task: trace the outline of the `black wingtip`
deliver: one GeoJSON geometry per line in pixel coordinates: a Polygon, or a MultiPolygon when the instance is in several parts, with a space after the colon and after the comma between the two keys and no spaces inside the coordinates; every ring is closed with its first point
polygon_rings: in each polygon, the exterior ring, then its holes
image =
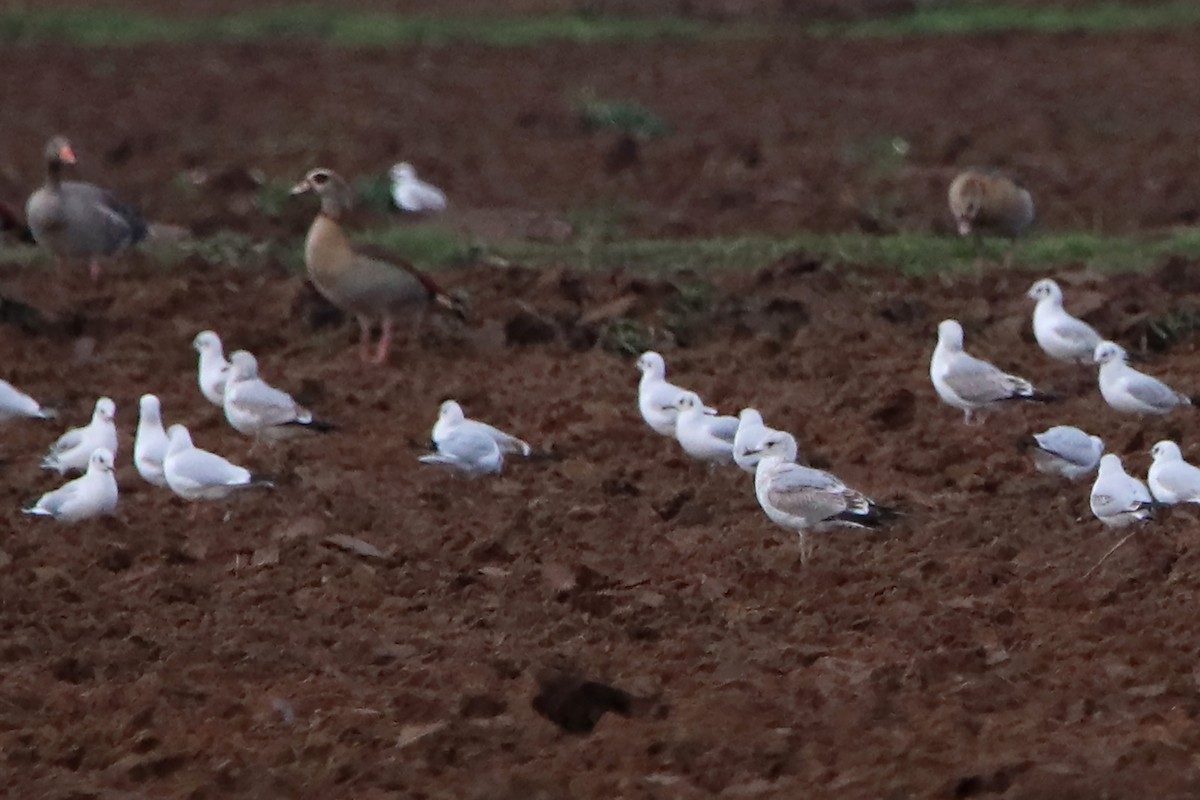
{"type": "Polygon", "coordinates": [[[871,529],[878,529],[902,516],[901,512],[894,508],[871,504],[866,514],[858,513],[848,510],[838,514],[833,518],[871,529]]]}
{"type": "Polygon", "coordinates": [[[319,420],[313,419],[308,421],[294,420],[284,424],[288,425],[302,427],[308,430],[323,433],[333,431],[337,429],[337,425],[319,420]]]}
{"type": "Polygon", "coordinates": [[[1034,389],[1032,393],[1026,396],[1026,399],[1036,402],[1045,403],[1057,401],[1059,398],[1055,395],[1034,389]]]}

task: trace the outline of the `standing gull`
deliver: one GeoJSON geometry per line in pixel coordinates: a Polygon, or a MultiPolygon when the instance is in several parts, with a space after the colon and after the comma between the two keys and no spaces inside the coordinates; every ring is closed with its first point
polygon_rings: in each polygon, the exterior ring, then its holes
{"type": "Polygon", "coordinates": [[[324,432],[333,428],[330,424],[315,420],[310,412],[301,406],[288,394],[269,385],[258,377],[258,367],[256,358],[247,351],[237,351],[230,356],[230,370],[224,394],[223,405],[226,418],[234,429],[246,435],[276,439],[283,438],[299,430],[308,429],[324,432]]]}
{"type": "Polygon", "coordinates": [[[663,436],[674,437],[676,421],[678,414],[677,401],[687,390],[670,383],[665,378],[666,370],[664,358],[658,352],[646,351],[638,358],[636,365],[642,374],[638,389],[638,406],[643,419],[653,430],[663,436]]]}
{"type": "Polygon", "coordinates": [[[1121,528],[1152,518],[1154,499],[1144,483],[1126,474],[1119,456],[1110,453],[1101,457],[1098,475],[1091,490],[1090,506],[1096,518],[1108,527],[1121,528]]]}
{"type": "Polygon", "coordinates": [[[1047,354],[1056,359],[1073,363],[1094,364],[1094,351],[1103,338],[1088,324],[1072,316],[1064,309],[1062,292],[1058,284],[1052,279],[1042,279],[1033,284],[1027,296],[1037,301],[1033,314],[1032,325],[1036,341],[1047,354]]]}
{"type": "Polygon", "coordinates": [[[675,426],[676,439],[687,454],[695,459],[715,464],[734,464],[733,444],[739,427],[739,419],[734,417],[709,415],[699,396],[693,392],[683,392],[676,402],[678,414],[675,426]]]}
{"type": "Polygon", "coordinates": [[[968,355],[963,348],[963,329],[957,321],[948,318],[938,325],[938,341],[931,360],[930,376],[937,393],[945,403],[964,411],[966,421],[970,423],[974,411],[984,409],[1003,401],[1017,399],[1045,402],[1051,398],[1035,389],[1028,380],[1003,372],[991,364],[968,355]]]}
{"type": "Polygon", "coordinates": [[[106,449],[115,455],[118,448],[118,438],[114,422],[116,409],[115,404],[110,398],[102,397],[96,401],[92,418],[88,425],[66,431],[52,446],[42,462],[42,468],[54,470],[62,474],[72,470],[83,471],[88,468],[92,453],[99,448],[106,449]]]}
{"type": "Polygon", "coordinates": [[[1164,440],[1154,445],[1150,452],[1154,460],[1148,474],[1149,488],[1155,500],[1163,504],[1200,503],[1200,469],[1184,460],[1179,447],[1175,442],[1164,440]]]}
{"type": "Polygon", "coordinates": [[[60,522],[75,522],[101,515],[113,513],[118,502],[118,488],[114,473],[114,457],[112,452],[105,448],[97,448],[90,454],[85,474],[42,496],[32,507],[24,509],[24,513],[40,516],[49,516],[60,522]]]}
{"type": "Polygon", "coordinates": [[[21,418],[50,419],[56,416],[56,411],[44,407],[31,397],[18,390],[6,381],[0,379],[0,424],[21,418]]]}
{"type": "Polygon", "coordinates": [[[1098,437],[1071,426],[1056,426],[1033,436],[1036,448],[1033,453],[1035,467],[1040,472],[1060,475],[1071,480],[1077,480],[1091,473],[1097,468],[1105,448],[1103,441],[1098,437]]]}
{"type": "Polygon", "coordinates": [[[401,162],[392,166],[389,173],[392,183],[392,197],[395,204],[401,210],[414,213],[443,211],[447,206],[446,196],[440,189],[418,178],[415,168],[407,162],[401,162]]]}
{"type": "Polygon", "coordinates": [[[1192,401],[1188,396],[1174,390],[1161,381],[1132,368],[1126,363],[1127,353],[1121,346],[1106,340],[1096,347],[1094,355],[1095,362],[1100,365],[1098,379],[1102,396],[1111,407],[1120,412],[1142,414],[1165,414],[1179,407],[1192,405],[1192,401]]]}
{"type": "Polygon", "coordinates": [[[164,474],[167,485],[174,493],[185,500],[192,501],[202,499],[223,499],[235,491],[256,486],[273,487],[270,482],[256,477],[249,471],[216,454],[195,447],[186,426],[175,424],[169,430],[169,444],[164,462],[164,474]]]}
{"type": "Polygon", "coordinates": [[[168,438],[164,429],[161,414],[161,405],[158,397],[152,394],[145,394],[139,400],[139,418],[134,447],[134,464],[140,476],[154,486],[167,487],[163,464],[168,446],[168,438]]]}
{"type": "Polygon", "coordinates": [[[223,407],[225,387],[230,366],[224,355],[222,343],[218,335],[209,329],[196,335],[193,341],[193,347],[199,354],[197,371],[198,385],[205,398],[218,407],[223,407]]]}
{"type": "Polygon", "coordinates": [[[795,531],[800,536],[802,561],[810,552],[806,536],[809,531],[822,532],[838,527],[877,528],[894,512],[880,507],[864,495],[848,487],[832,474],[793,463],[797,453],[796,440],[788,433],[765,440],[757,452],[760,457],[755,473],[755,493],[760,505],[769,518],[779,526],[795,531]]]}
{"type": "Polygon", "coordinates": [[[519,454],[527,457],[533,451],[529,444],[488,424],[467,418],[459,403],[453,400],[447,400],[440,405],[438,418],[432,430],[432,441],[436,449],[450,434],[458,430],[471,429],[479,431],[493,439],[504,454],[519,454]]]}

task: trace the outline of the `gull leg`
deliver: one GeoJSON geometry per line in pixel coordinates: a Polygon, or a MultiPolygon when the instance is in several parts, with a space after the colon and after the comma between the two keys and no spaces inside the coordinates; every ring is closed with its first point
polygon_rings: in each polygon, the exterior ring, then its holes
{"type": "Polygon", "coordinates": [[[370,322],[368,318],[363,316],[356,316],[360,331],[360,339],[359,343],[361,360],[367,363],[370,359],[370,322]]]}
{"type": "Polygon", "coordinates": [[[102,266],[98,259],[92,259],[89,264],[89,273],[93,282],[97,282],[101,276],[102,266]]]}
{"type": "Polygon", "coordinates": [[[393,332],[393,321],[391,316],[384,316],[382,323],[382,331],[373,363],[379,365],[386,363],[390,349],[393,332]]]}
{"type": "Polygon", "coordinates": [[[802,565],[805,564],[812,554],[813,546],[812,542],[802,530],[800,533],[799,531],[800,543],[800,560],[802,565]]]}

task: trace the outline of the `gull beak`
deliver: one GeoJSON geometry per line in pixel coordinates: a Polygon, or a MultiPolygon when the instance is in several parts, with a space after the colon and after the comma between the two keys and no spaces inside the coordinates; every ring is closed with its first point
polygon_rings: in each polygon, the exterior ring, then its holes
{"type": "Polygon", "coordinates": [[[705,406],[701,409],[705,415],[715,416],[719,413],[717,409],[705,406]]]}
{"type": "Polygon", "coordinates": [[[76,164],[76,157],[70,145],[68,144],[64,144],[59,151],[58,157],[61,162],[67,164],[76,164]]]}
{"type": "Polygon", "coordinates": [[[305,193],[313,189],[310,181],[306,178],[293,186],[290,191],[290,195],[297,195],[305,193]]]}

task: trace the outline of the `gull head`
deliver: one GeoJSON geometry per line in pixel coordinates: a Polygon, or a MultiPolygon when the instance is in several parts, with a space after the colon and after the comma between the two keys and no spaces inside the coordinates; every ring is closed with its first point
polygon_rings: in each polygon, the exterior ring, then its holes
{"type": "Polygon", "coordinates": [[[646,351],[636,361],[637,368],[645,375],[649,375],[660,379],[665,377],[665,362],[662,356],[656,352],[652,351],[646,351]]]}
{"type": "Polygon", "coordinates": [[[702,400],[695,392],[682,392],[676,400],[675,406],[681,413],[693,410],[704,411],[704,406],[702,400]]]}
{"type": "Polygon", "coordinates": [[[1115,454],[1110,453],[1105,455],[1100,459],[1099,468],[1099,475],[1120,474],[1124,474],[1123,466],[1119,456],[1115,454]]]}
{"type": "Polygon", "coordinates": [[[89,458],[88,469],[88,473],[110,473],[114,471],[114,455],[111,450],[104,448],[97,448],[91,454],[89,458]]]}
{"type": "Polygon", "coordinates": [[[1123,362],[1127,361],[1128,356],[1126,350],[1115,343],[1108,341],[1099,343],[1094,352],[1094,362],[1099,365],[1102,365],[1118,361],[1123,362]]]}
{"type": "Polygon", "coordinates": [[[256,378],[258,374],[258,364],[256,358],[249,351],[240,350],[233,353],[230,357],[230,378],[236,381],[243,380],[248,380],[256,378]]]}
{"type": "Polygon", "coordinates": [[[741,424],[763,425],[763,418],[760,412],[753,408],[743,408],[739,414],[739,420],[741,424]]]}
{"type": "Polygon", "coordinates": [[[961,351],[963,347],[964,334],[961,324],[955,320],[951,319],[941,321],[938,326],[938,342],[947,349],[954,351],[961,351]]]}
{"type": "Polygon", "coordinates": [[[147,393],[141,396],[139,400],[139,412],[141,418],[155,420],[160,418],[161,412],[161,406],[159,398],[156,395],[147,393]]]}
{"type": "Polygon", "coordinates": [[[453,400],[446,400],[441,404],[438,415],[440,420],[450,423],[457,423],[465,420],[465,415],[459,403],[453,400]]]}
{"type": "Polygon", "coordinates": [[[1062,293],[1060,288],[1054,280],[1046,278],[1036,281],[1028,292],[1027,297],[1040,302],[1040,301],[1049,299],[1053,302],[1061,303],[1062,299],[1062,293]]]}
{"type": "Polygon", "coordinates": [[[414,167],[407,162],[399,162],[390,167],[389,175],[394,182],[408,182],[416,179],[416,171],[414,167]]]}
{"type": "Polygon", "coordinates": [[[1155,461],[1182,461],[1182,454],[1180,448],[1175,442],[1168,440],[1163,440],[1158,442],[1151,448],[1150,453],[1155,461]]]}
{"type": "Polygon", "coordinates": [[[111,423],[115,419],[116,407],[114,401],[107,397],[102,397],[97,400],[94,409],[93,419],[111,423]]]}
{"type": "Polygon", "coordinates": [[[167,431],[169,443],[168,450],[168,454],[173,454],[190,449],[194,446],[188,430],[183,424],[173,424],[167,431]]]}
{"type": "Polygon", "coordinates": [[[218,335],[210,329],[197,334],[193,341],[193,348],[198,352],[203,354],[208,353],[222,354],[222,344],[218,335]]]}
{"type": "Polygon", "coordinates": [[[786,433],[766,437],[760,442],[758,447],[747,451],[747,455],[757,455],[761,457],[760,463],[772,457],[778,458],[784,461],[794,461],[797,456],[798,448],[794,436],[786,433]]]}

